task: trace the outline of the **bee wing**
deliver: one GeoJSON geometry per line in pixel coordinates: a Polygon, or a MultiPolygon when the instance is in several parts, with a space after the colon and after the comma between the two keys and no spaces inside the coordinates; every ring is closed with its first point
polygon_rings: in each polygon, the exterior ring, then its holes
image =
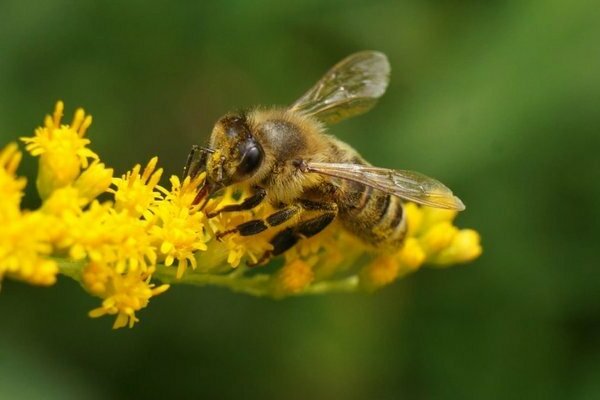
{"type": "Polygon", "coordinates": [[[378,98],[383,95],[388,85],[389,79],[390,67],[387,57],[382,53],[374,51],[363,51],[351,55],[341,61],[334,66],[307,92],[290,107],[291,110],[298,111],[315,117],[323,122],[332,124],[347,118],[364,113],[374,106],[378,98]]]}
{"type": "Polygon", "coordinates": [[[431,207],[462,211],[465,207],[461,200],[453,195],[452,191],[440,182],[417,172],[402,170],[394,170],[357,164],[319,163],[306,163],[306,171],[353,181],[410,201],[431,207]]]}

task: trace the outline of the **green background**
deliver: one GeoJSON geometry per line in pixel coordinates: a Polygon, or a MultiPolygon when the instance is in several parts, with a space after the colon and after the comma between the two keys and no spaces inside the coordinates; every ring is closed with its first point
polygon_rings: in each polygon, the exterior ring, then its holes
{"type": "MultiPolygon", "coordinates": [[[[412,399],[600,398],[600,281],[598,247],[600,224],[600,8],[596,2],[547,0],[481,1],[348,1],[94,2],[2,0],[0,6],[0,144],[31,133],[58,99],[65,100],[69,118],[76,106],[83,106],[95,116],[89,135],[100,157],[120,173],[157,154],[168,173],[179,173],[191,144],[205,142],[213,122],[227,110],[259,104],[289,104],[310,86],[335,62],[356,50],[375,49],[388,53],[393,69],[389,91],[372,112],[331,129],[376,165],[422,171],[447,183],[469,207],[456,221],[459,226],[476,228],[483,235],[484,255],[472,264],[445,270],[425,269],[373,295],[333,295],[275,301],[248,297],[213,288],[175,287],[140,313],[141,323],[132,330],[111,331],[112,318],[90,319],[85,314],[99,303],[66,278],[51,288],[36,288],[7,280],[0,295],[0,398],[89,399],[111,398],[412,399]]],[[[20,172],[33,176],[35,161],[26,157],[20,172]]],[[[35,208],[37,196],[30,191],[24,204],[35,208]]]]}

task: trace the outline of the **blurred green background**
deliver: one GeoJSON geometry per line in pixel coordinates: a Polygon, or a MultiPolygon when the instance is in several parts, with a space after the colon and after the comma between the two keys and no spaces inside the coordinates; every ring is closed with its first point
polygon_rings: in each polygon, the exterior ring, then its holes
{"type": "MultiPolygon", "coordinates": [[[[475,263],[446,270],[423,270],[373,295],[336,295],[275,301],[248,297],[213,288],[175,287],[140,313],[141,323],[132,330],[111,331],[112,318],[91,320],[85,314],[98,303],[67,278],[47,290],[5,281],[0,298],[0,399],[186,398],[337,399],[543,398],[600,399],[600,203],[600,8],[597,2],[547,0],[481,1],[248,1],[192,2],[142,1],[118,2],[1,0],[0,5],[0,144],[31,133],[58,99],[65,100],[69,118],[76,106],[84,106],[95,118],[89,136],[104,161],[121,172],[158,154],[168,173],[179,173],[191,144],[204,142],[214,121],[226,111],[258,104],[290,104],[338,60],[356,50],[375,49],[388,53],[393,69],[389,92],[372,112],[331,129],[376,165],[417,170],[438,178],[454,189],[469,207],[457,220],[458,225],[480,230],[485,252],[475,263]]],[[[31,177],[37,165],[27,157],[20,170],[31,177]]],[[[24,202],[31,208],[38,202],[32,191],[24,202]]]]}

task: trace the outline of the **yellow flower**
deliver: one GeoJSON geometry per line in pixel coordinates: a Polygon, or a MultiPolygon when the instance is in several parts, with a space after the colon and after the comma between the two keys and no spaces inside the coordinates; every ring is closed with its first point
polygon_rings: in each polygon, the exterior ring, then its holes
{"type": "Polygon", "coordinates": [[[52,229],[55,233],[53,242],[60,242],[65,240],[65,236],[71,235],[65,223],[66,220],[76,220],[81,217],[84,207],[100,194],[106,191],[111,182],[112,170],[105,168],[103,164],[94,162],[89,168],[85,169],[73,184],[54,190],[45,200],[42,205],[41,210],[58,218],[55,222],[52,229]]]}
{"type": "Polygon", "coordinates": [[[182,183],[177,176],[172,176],[170,180],[172,187],[170,192],[160,186],[158,188],[164,195],[164,199],[156,203],[152,210],[154,217],[154,225],[149,232],[155,241],[166,266],[171,266],[176,259],[178,263],[177,278],[181,278],[189,263],[194,270],[197,266],[197,261],[194,253],[200,250],[206,250],[206,241],[210,238],[205,231],[206,217],[204,213],[199,211],[196,206],[191,206],[200,185],[204,182],[204,174],[193,179],[186,177],[182,183]]]}
{"type": "Polygon", "coordinates": [[[21,154],[18,150],[16,144],[12,143],[0,151],[0,281],[6,276],[38,285],[50,285],[55,282],[58,271],[57,265],[54,261],[44,258],[52,252],[52,247],[48,242],[48,221],[41,212],[22,212],[18,209],[26,182],[24,178],[16,178],[16,171],[21,159],[21,154]]]}
{"type": "Polygon", "coordinates": [[[391,255],[381,255],[360,271],[360,276],[359,274],[361,286],[367,290],[371,291],[392,283],[399,276],[400,270],[400,264],[397,258],[391,255]]]}
{"type": "Polygon", "coordinates": [[[2,221],[2,229],[0,229],[0,281],[4,275],[36,285],[51,285],[55,283],[58,270],[56,262],[46,258],[53,251],[47,236],[49,222],[41,212],[26,212],[20,215],[13,215],[14,219],[2,221]]]}
{"type": "Polygon", "coordinates": [[[376,258],[360,272],[360,281],[363,288],[371,291],[389,284],[400,277],[417,270],[426,262],[440,266],[447,266],[461,262],[469,261],[477,257],[481,252],[478,235],[475,231],[469,230],[459,231],[451,222],[457,212],[426,207],[420,207],[413,203],[405,203],[405,210],[407,221],[407,235],[401,249],[394,254],[381,255],[376,258]]]}
{"type": "Polygon", "coordinates": [[[411,245],[420,252],[418,258],[434,266],[449,266],[454,264],[467,262],[479,257],[482,251],[479,234],[475,231],[470,229],[460,230],[451,223],[457,212],[426,207],[419,207],[409,202],[405,207],[408,220],[408,237],[403,249],[408,249],[411,245]]]}
{"type": "Polygon", "coordinates": [[[83,269],[81,279],[82,277],[82,282],[87,291],[96,296],[101,297],[106,297],[110,292],[115,290],[111,287],[113,278],[116,274],[115,269],[101,263],[90,262],[83,269]]]}
{"type": "Polygon", "coordinates": [[[117,211],[126,210],[133,217],[147,216],[148,209],[154,204],[156,200],[161,198],[158,184],[163,172],[162,167],[155,171],[158,160],[156,156],[148,162],[143,172],[140,176],[141,165],[137,164],[132,170],[122,177],[113,179],[113,185],[117,188],[108,190],[115,195],[115,208],[117,211]]]}
{"type": "Polygon", "coordinates": [[[92,262],[85,267],[82,275],[82,279],[85,286],[91,293],[104,299],[101,306],[89,312],[90,317],[94,318],[108,314],[117,316],[112,329],[128,326],[131,328],[138,320],[134,312],[146,307],[151,297],[164,293],[169,287],[168,284],[157,286],[149,282],[152,270],[144,272],[138,271],[131,271],[123,274],[117,272],[112,268],[103,263],[96,263],[92,262]]]}
{"type": "Polygon", "coordinates": [[[158,247],[163,258],[166,266],[171,266],[176,259],[179,263],[177,277],[181,278],[189,262],[194,270],[196,267],[196,259],[194,255],[196,251],[208,249],[205,243],[206,237],[203,230],[205,219],[205,215],[199,212],[190,212],[190,208],[179,208],[172,203],[166,202],[161,202],[154,211],[157,218],[156,224],[151,228],[150,233],[154,239],[159,243],[158,247]]]}
{"type": "Polygon", "coordinates": [[[480,242],[480,235],[475,231],[471,229],[465,229],[459,231],[454,237],[452,241],[448,247],[444,249],[431,260],[433,264],[441,266],[449,266],[453,264],[469,262],[480,256],[482,252],[482,248],[480,242]]]}
{"type": "Polygon", "coordinates": [[[424,262],[426,258],[425,252],[417,239],[413,237],[408,237],[405,241],[402,248],[397,255],[399,261],[401,265],[405,266],[407,270],[415,270],[419,268],[424,262]]]}
{"type": "Polygon", "coordinates": [[[42,211],[53,215],[60,216],[69,213],[79,213],[88,201],[80,197],[79,190],[72,186],[67,186],[56,190],[42,203],[42,211]]]}
{"type": "Polygon", "coordinates": [[[284,254],[286,263],[290,263],[297,259],[306,260],[316,260],[312,264],[315,275],[315,281],[327,279],[344,272],[353,266],[356,260],[370,249],[355,237],[344,231],[339,223],[335,222],[317,235],[299,241],[294,247],[284,254]]]}
{"type": "Polygon", "coordinates": [[[404,203],[404,208],[405,216],[407,220],[407,236],[410,237],[415,236],[420,231],[423,220],[423,212],[421,208],[414,203],[404,203]]]}
{"type": "Polygon", "coordinates": [[[156,187],[164,194],[165,198],[179,208],[192,208],[192,204],[196,196],[199,189],[204,182],[206,174],[203,172],[193,179],[186,177],[182,183],[178,176],[171,176],[170,180],[171,184],[171,190],[169,191],[159,186],[156,187]]]}
{"type": "Polygon", "coordinates": [[[83,109],[77,109],[71,125],[60,125],[64,107],[60,100],[56,105],[53,117],[47,116],[44,127],[40,127],[35,130],[35,136],[21,138],[26,144],[26,149],[34,156],[40,156],[38,177],[36,182],[39,193],[42,199],[46,199],[54,190],[71,184],[79,174],[82,167],[87,168],[89,159],[98,159],[97,155],[85,146],[91,142],[83,137],[92,120],[91,116],[86,116],[83,109]]]}
{"type": "Polygon", "coordinates": [[[295,259],[301,258],[305,259],[318,254],[329,249],[333,251],[339,247],[338,237],[339,229],[336,224],[332,224],[317,235],[305,239],[300,241],[289,251],[285,253],[286,261],[291,261],[295,259]]]}
{"type": "Polygon", "coordinates": [[[23,190],[26,184],[25,178],[16,177],[16,171],[21,160],[22,154],[18,149],[16,143],[10,143],[0,151],[0,215],[18,210],[19,205],[23,194],[23,190]]]}
{"type": "Polygon", "coordinates": [[[113,172],[113,168],[106,168],[104,164],[99,162],[93,162],[89,167],[82,172],[76,180],[73,186],[78,190],[78,196],[85,200],[85,204],[90,202],[102,193],[106,192],[112,182],[113,172]]]}
{"type": "Polygon", "coordinates": [[[427,230],[420,239],[421,243],[428,254],[434,254],[439,252],[448,247],[451,243],[458,232],[457,228],[447,221],[443,221],[436,224],[427,230]]]}
{"type": "Polygon", "coordinates": [[[419,207],[422,214],[421,229],[427,229],[439,223],[444,222],[452,222],[457,215],[457,211],[435,208],[423,206],[419,207]]]}
{"type": "Polygon", "coordinates": [[[256,238],[246,237],[234,234],[226,236],[223,240],[228,250],[227,263],[233,267],[238,267],[242,260],[246,259],[255,264],[265,252],[272,250],[273,246],[269,242],[264,235],[256,235],[256,238]]]}
{"type": "Polygon", "coordinates": [[[298,259],[296,259],[284,265],[275,276],[274,281],[274,295],[278,297],[287,295],[300,293],[308,287],[314,278],[314,273],[312,267],[308,262],[298,259]]]}
{"type": "Polygon", "coordinates": [[[84,256],[93,261],[102,261],[113,264],[118,272],[123,272],[127,269],[134,270],[140,269],[145,270],[156,262],[157,256],[155,247],[152,243],[152,239],[148,234],[149,224],[144,220],[133,218],[126,212],[118,212],[113,209],[94,203],[90,209],[82,214],[79,218],[72,220],[70,226],[72,242],[71,247],[71,256],[76,259],[80,259],[84,256]]]}
{"type": "Polygon", "coordinates": [[[417,270],[423,263],[426,257],[425,253],[418,242],[415,238],[407,238],[400,251],[394,254],[385,254],[377,256],[372,262],[362,269],[359,276],[362,287],[369,291],[377,289],[390,284],[400,277],[417,270]]]}
{"type": "MultiPolygon", "coordinates": [[[[274,233],[267,230],[263,233],[250,236],[241,236],[237,234],[228,234],[220,239],[228,251],[227,262],[231,267],[238,267],[242,260],[246,259],[255,264],[265,252],[272,250],[272,246],[269,242],[270,237],[274,233]]],[[[222,213],[208,220],[208,225],[213,236],[219,233],[226,232],[242,223],[247,222],[253,219],[263,219],[274,211],[268,204],[262,204],[253,211],[230,213],[222,213]]],[[[206,212],[210,212],[221,208],[231,204],[235,204],[241,202],[236,197],[233,189],[228,189],[221,197],[210,202],[206,207],[206,212]]]]}

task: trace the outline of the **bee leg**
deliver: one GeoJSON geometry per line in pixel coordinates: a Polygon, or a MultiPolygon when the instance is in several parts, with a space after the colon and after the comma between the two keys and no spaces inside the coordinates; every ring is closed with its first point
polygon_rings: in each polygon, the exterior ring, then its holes
{"type": "Polygon", "coordinates": [[[217,233],[216,237],[218,241],[228,234],[237,233],[243,236],[248,236],[260,233],[267,229],[281,224],[287,221],[302,210],[301,204],[294,204],[277,211],[270,215],[264,220],[260,219],[252,220],[241,224],[232,229],[217,233]]]}
{"type": "Polygon", "coordinates": [[[293,247],[300,239],[307,238],[315,235],[324,229],[334,220],[337,213],[337,206],[334,204],[330,204],[310,202],[311,205],[323,207],[326,211],[322,214],[316,217],[303,221],[296,225],[287,228],[278,233],[272,238],[270,242],[273,247],[273,249],[264,253],[262,257],[255,263],[247,263],[250,267],[266,263],[270,258],[281,254],[293,247]]]}
{"type": "MultiPolygon", "coordinates": [[[[225,236],[230,234],[237,233],[242,236],[248,236],[260,233],[270,228],[275,227],[287,221],[301,212],[306,211],[322,211],[335,214],[337,213],[337,205],[334,203],[322,203],[301,199],[296,203],[285,207],[271,214],[265,219],[257,219],[245,222],[233,228],[216,234],[217,240],[221,240],[225,236]]],[[[313,220],[310,218],[306,223],[313,220]]],[[[301,222],[298,226],[302,225],[304,222],[301,222]]]]}
{"type": "Polygon", "coordinates": [[[229,205],[222,207],[222,208],[207,214],[207,217],[210,218],[214,217],[223,212],[230,212],[250,210],[256,207],[263,201],[266,196],[266,191],[264,188],[257,186],[253,186],[253,195],[245,199],[242,203],[229,205]]]}
{"type": "Polygon", "coordinates": [[[182,177],[184,179],[189,176],[193,179],[197,176],[201,169],[205,167],[206,159],[206,152],[199,146],[193,145],[188,156],[183,172],[182,177]]]}

